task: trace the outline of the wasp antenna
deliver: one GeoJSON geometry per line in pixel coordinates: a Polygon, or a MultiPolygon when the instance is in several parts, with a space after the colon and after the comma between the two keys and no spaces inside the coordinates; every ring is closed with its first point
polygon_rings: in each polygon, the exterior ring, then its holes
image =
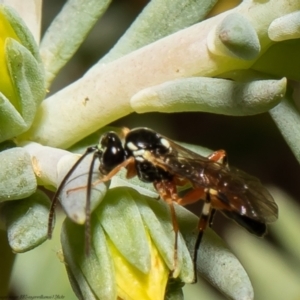
{"type": "Polygon", "coordinates": [[[85,251],[87,255],[89,255],[91,243],[91,228],[90,224],[91,220],[90,216],[91,212],[91,207],[90,209],[91,203],[91,196],[92,182],[92,178],[95,162],[98,157],[99,159],[101,155],[100,152],[94,152],[94,154],[91,162],[90,165],[88,176],[87,186],[86,203],[86,212],[85,231],[85,251]]]}
{"type": "Polygon", "coordinates": [[[52,199],[52,200],[49,212],[48,223],[48,228],[47,233],[48,239],[51,239],[53,230],[53,222],[55,214],[55,206],[56,208],[58,198],[61,192],[67,181],[74,171],[86,156],[93,152],[97,150],[97,146],[92,146],[94,147],[88,147],[86,151],[78,160],[72,167],[65,176],[58,187],[52,199]]]}

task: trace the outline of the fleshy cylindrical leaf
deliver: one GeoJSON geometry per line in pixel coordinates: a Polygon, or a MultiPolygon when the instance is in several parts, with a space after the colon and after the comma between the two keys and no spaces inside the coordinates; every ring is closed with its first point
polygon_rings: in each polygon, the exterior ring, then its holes
{"type": "Polygon", "coordinates": [[[300,161],[300,150],[299,146],[300,142],[300,115],[299,111],[296,107],[292,98],[291,95],[287,95],[279,105],[270,110],[270,114],[280,131],[289,146],[293,152],[299,163],[300,161]]]}
{"type": "Polygon", "coordinates": [[[36,111],[38,106],[44,98],[46,91],[44,85],[44,72],[41,65],[31,53],[29,50],[19,43],[12,39],[7,39],[7,61],[10,72],[13,79],[14,85],[18,93],[19,101],[17,108],[28,126],[32,123],[36,111]]]}
{"type": "Polygon", "coordinates": [[[45,66],[47,81],[47,87],[49,87],[56,74],[67,62],[72,56],[74,54],[99,18],[103,15],[110,4],[111,0],[88,0],[84,1],[80,0],[70,0],[72,1],[67,1],[61,11],[50,25],[45,34],[41,43],[41,54],[45,66]],[[78,17],[73,17],[78,15],[78,17]]]}
{"type": "Polygon", "coordinates": [[[1,217],[5,220],[9,244],[14,252],[19,253],[28,251],[36,247],[42,243],[47,239],[47,226],[50,204],[49,198],[41,191],[37,191],[36,193],[27,198],[20,200],[6,202],[1,209],[1,217]]]}
{"type": "Polygon", "coordinates": [[[74,224],[67,219],[64,224],[62,235],[62,242],[65,259],[67,263],[72,285],[75,292],[79,295],[86,295],[90,294],[97,298],[106,300],[116,299],[117,294],[120,299],[133,299],[137,300],[142,299],[148,300],[155,299],[164,299],[165,288],[169,273],[154,244],[145,230],[143,222],[140,223],[141,217],[137,208],[134,204],[131,193],[136,194],[136,192],[122,188],[110,190],[104,200],[94,214],[92,221],[92,247],[88,256],[84,252],[84,227],[74,224]],[[144,245],[141,245],[138,240],[145,235],[146,245],[149,249],[143,253],[138,249],[144,245]],[[149,263],[148,269],[141,271],[141,258],[144,254],[143,260],[149,263]],[[120,218],[120,212],[122,212],[122,218],[120,218]],[[127,193],[130,197],[125,197],[127,193]],[[121,202],[119,207],[117,202],[121,202]],[[113,230],[109,227],[115,227],[113,230]],[[127,217],[131,216],[131,220],[127,217]],[[125,252],[124,256],[121,252],[125,252]]]}
{"type": "Polygon", "coordinates": [[[149,206],[149,207],[139,204],[139,208],[143,217],[145,223],[149,227],[149,231],[161,254],[172,272],[172,277],[179,277],[183,282],[190,283],[194,281],[193,263],[189,252],[181,236],[180,232],[178,233],[177,258],[176,265],[174,262],[175,240],[175,234],[172,222],[170,208],[167,204],[161,201],[154,201],[150,198],[146,198],[149,206]],[[174,271],[174,265],[176,268],[174,271]]]}
{"type": "Polygon", "coordinates": [[[0,202],[9,200],[13,200],[25,198],[34,193],[36,189],[37,185],[36,178],[32,167],[30,155],[22,148],[14,148],[1,152],[0,153],[1,168],[0,171],[0,202]]]}
{"type": "Polygon", "coordinates": [[[142,90],[132,97],[131,104],[134,110],[139,113],[143,113],[153,111],[166,112],[199,111],[238,116],[257,114],[267,111],[277,105],[284,95],[286,90],[286,79],[276,80],[259,80],[247,82],[237,82],[224,79],[196,77],[176,80],[142,90]]]}
{"type": "Polygon", "coordinates": [[[14,11],[4,6],[0,6],[1,30],[2,39],[0,45],[0,63],[5,64],[2,69],[3,87],[0,83],[0,100],[1,104],[0,117],[0,142],[12,138],[28,130],[32,123],[38,106],[44,97],[46,92],[44,82],[44,71],[39,59],[38,48],[31,34],[22,20],[17,15],[14,11]]]}
{"type": "Polygon", "coordinates": [[[197,1],[191,0],[184,1],[180,0],[151,0],[148,4],[126,32],[119,40],[115,46],[110,50],[108,54],[101,59],[99,63],[107,63],[135,50],[173,33],[203,20],[205,17],[218,1],[214,0],[197,1]]]}
{"type": "MultiPolygon", "coordinates": [[[[229,298],[238,300],[243,299],[253,299],[254,295],[253,288],[247,273],[238,259],[231,251],[216,233],[214,233],[211,229],[207,229],[205,232],[198,250],[197,261],[197,266],[198,276],[204,277],[206,279],[214,286],[229,298]]],[[[198,224],[198,218],[193,214],[177,205],[176,210],[181,232],[186,241],[191,253],[194,253],[195,242],[198,234],[196,229],[198,224]]]]}
{"type": "Polygon", "coordinates": [[[125,189],[116,188],[109,191],[109,192],[105,197],[111,199],[97,209],[96,213],[103,227],[118,250],[137,268],[144,273],[148,273],[150,266],[150,251],[146,234],[142,220],[138,209],[130,192],[125,189]],[[120,212],[122,212],[122,217],[120,218],[120,212]]]}
{"type": "Polygon", "coordinates": [[[260,49],[260,44],[258,36],[252,24],[242,15],[238,13],[233,13],[226,16],[219,25],[218,25],[209,33],[208,40],[208,47],[211,52],[217,55],[230,56],[240,58],[246,60],[250,60],[254,59],[259,55],[260,49]]]}
{"type": "Polygon", "coordinates": [[[70,280],[74,291],[79,299],[99,299],[96,294],[101,292],[101,283],[99,287],[98,282],[105,282],[105,278],[100,277],[101,266],[93,249],[90,249],[89,255],[87,256],[84,250],[84,227],[74,223],[67,218],[63,224],[61,235],[61,239],[64,257],[66,264],[70,280]]]}
{"type": "Polygon", "coordinates": [[[30,51],[33,56],[39,63],[41,62],[39,53],[39,49],[33,36],[31,32],[27,27],[24,21],[20,17],[15,10],[8,6],[2,5],[0,7],[1,12],[3,13],[5,17],[11,25],[14,31],[18,38],[18,41],[26,48],[30,51]]]}
{"type": "MultiPolygon", "coordinates": [[[[82,161],[69,178],[58,196],[63,207],[69,218],[70,218],[75,222],[79,224],[84,224],[86,220],[87,187],[87,181],[92,155],[82,161]]],[[[99,204],[105,195],[107,187],[104,183],[100,182],[96,183],[100,176],[98,172],[93,171],[92,182],[93,182],[91,191],[90,208],[92,212],[99,204]]],[[[78,159],[78,157],[71,155],[66,155],[60,159],[57,165],[57,172],[58,176],[57,181],[57,187],[61,182],[66,174],[73,166],[78,159]]],[[[96,169],[100,162],[96,162],[94,171],[96,169]]]]}
{"type": "Polygon", "coordinates": [[[300,38],[300,11],[296,11],[294,12],[286,15],[276,19],[271,23],[268,30],[268,34],[270,38],[274,41],[282,41],[284,40],[300,38]]]}

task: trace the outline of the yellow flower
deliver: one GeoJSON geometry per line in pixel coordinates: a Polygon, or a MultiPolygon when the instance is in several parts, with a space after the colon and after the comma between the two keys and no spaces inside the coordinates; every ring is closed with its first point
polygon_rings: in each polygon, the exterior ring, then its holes
{"type": "Polygon", "coordinates": [[[169,275],[169,271],[160,254],[148,235],[148,239],[150,248],[151,261],[151,265],[149,273],[145,274],[130,264],[118,250],[111,241],[108,241],[108,246],[110,249],[113,260],[116,273],[117,292],[119,299],[135,299],[152,300],[150,299],[163,300],[165,297],[166,286],[169,275]]]}
{"type": "Polygon", "coordinates": [[[6,47],[8,37],[20,42],[20,40],[13,29],[10,23],[0,9],[0,67],[0,79],[1,77],[0,86],[0,91],[4,96],[10,100],[10,101],[15,107],[18,111],[18,100],[17,102],[18,97],[16,93],[14,85],[11,78],[7,63],[7,58],[6,53],[7,49],[6,47]]]}
{"type": "Polygon", "coordinates": [[[91,299],[92,294],[95,299],[108,300],[162,300],[166,298],[168,279],[175,277],[176,282],[192,282],[194,277],[192,260],[185,244],[180,240],[176,270],[174,270],[174,233],[170,216],[169,207],[164,203],[148,197],[141,195],[133,189],[118,187],[109,190],[102,202],[93,213],[92,224],[91,246],[88,256],[84,250],[85,231],[83,226],[75,224],[67,218],[64,223],[62,231],[62,246],[66,266],[73,289],[77,296],[86,299],[91,299]]]}
{"type": "Polygon", "coordinates": [[[13,9],[0,4],[0,101],[1,105],[0,116],[0,142],[17,137],[22,133],[28,130],[32,123],[36,113],[38,106],[45,97],[45,87],[44,72],[39,55],[38,47],[30,31],[24,22],[13,9]]]}

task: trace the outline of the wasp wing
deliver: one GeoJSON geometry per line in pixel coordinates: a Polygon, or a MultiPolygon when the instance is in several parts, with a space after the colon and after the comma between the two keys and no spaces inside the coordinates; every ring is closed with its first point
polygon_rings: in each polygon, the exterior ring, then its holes
{"type": "Polygon", "coordinates": [[[243,216],[264,223],[274,222],[278,216],[278,208],[273,198],[265,187],[261,183],[258,179],[248,174],[233,167],[229,167],[217,162],[211,160],[185,148],[174,142],[164,137],[170,144],[169,153],[163,155],[151,152],[149,160],[156,165],[161,167],[170,173],[182,179],[188,180],[195,188],[208,188],[217,191],[217,194],[212,201],[213,207],[224,212],[228,217],[235,219],[238,223],[237,215],[243,216]],[[231,216],[230,214],[237,214],[231,216]]]}

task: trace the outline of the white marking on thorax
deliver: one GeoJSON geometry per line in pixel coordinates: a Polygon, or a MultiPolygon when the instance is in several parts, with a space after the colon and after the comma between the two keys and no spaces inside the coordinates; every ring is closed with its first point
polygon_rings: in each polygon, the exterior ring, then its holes
{"type": "Polygon", "coordinates": [[[134,143],[130,142],[129,143],[128,141],[127,146],[131,151],[135,151],[139,149],[138,148],[134,143]]]}
{"type": "Polygon", "coordinates": [[[138,149],[140,150],[133,151],[133,155],[136,161],[141,162],[145,161],[145,160],[144,156],[146,151],[143,149],[138,149]]]}
{"type": "Polygon", "coordinates": [[[143,157],[139,156],[135,156],[135,160],[139,162],[143,162],[145,159],[143,157]]]}
{"type": "Polygon", "coordinates": [[[164,138],[161,138],[160,141],[162,145],[168,149],[170,148],[170,144],[169,141],[164,138]]]}
{"type": "Polygon", "coordinates": [[[145,150],[144,149],[140,149],[140,150],[133,151],[133,154],[136,158],[138,156],[143,157],[145,153],[145,150]]]}

